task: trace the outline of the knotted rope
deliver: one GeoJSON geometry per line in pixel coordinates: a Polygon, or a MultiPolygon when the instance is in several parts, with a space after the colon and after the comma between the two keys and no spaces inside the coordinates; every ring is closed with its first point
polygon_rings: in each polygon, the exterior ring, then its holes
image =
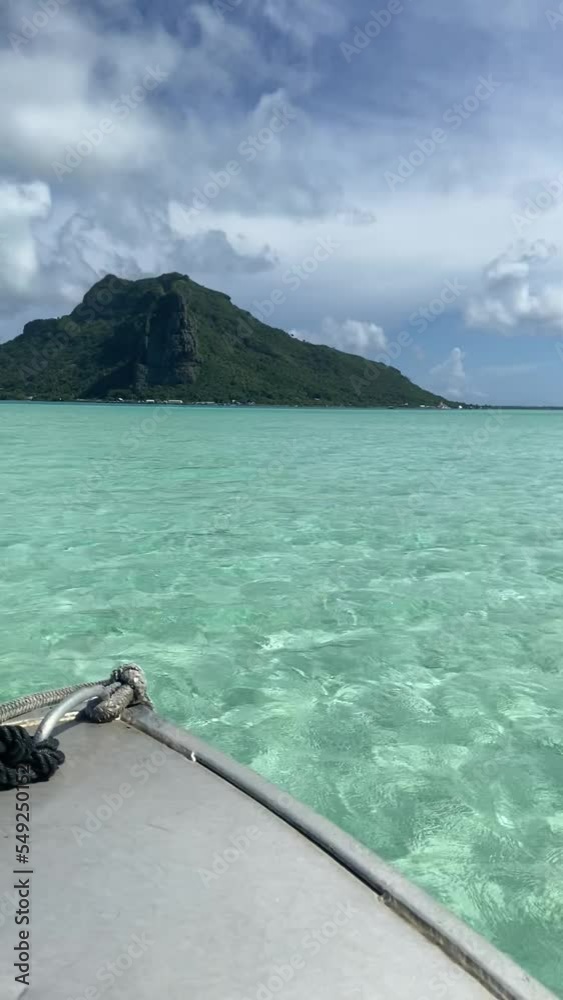
{"type": "Polygon", "coordinates": [[[113,721],[119,717],[125,708],[132,704],[151,704],[147,694],[147,685],[142,669],[135,664],[126,664],[117,668],[112,672],[110,680],[107,684],[108,695],[91,705],[87,703],[82,714],[90,721],[101,723],[113,721]]]}
{"type": "Polygon", "coordinates": [[[52,736],[40,744],[35,744],[33,736],[21,726],[1,726],[0,731],[0,788],[12,788],[40,781],[48,781],[65,759],[65,755],[59,748],[59,741],[52,736]]]}
{"type": "Polygon", "coordinates": [[[65,755],[59,748],[59,741],[49,733],[64,712],[67,699],[73,705],[88,701],[81,714],[90,721],[104,723],[116,720],[127,706],[135,704],[151,705],[143,672],[136,664],[125,664],[115,669],[109,679],[93,684],[81,685],[21,698],[0,707],[0,722],[45,705],[57,704],[40,726],[36,734],[32,735],[20,725],[0,725],[0,789],[13,788],[19,785],[48,780],[65,760],[65,755]],[[87,701],[91,688],[102,686],[104,690],[96,700],[87,701]]]}

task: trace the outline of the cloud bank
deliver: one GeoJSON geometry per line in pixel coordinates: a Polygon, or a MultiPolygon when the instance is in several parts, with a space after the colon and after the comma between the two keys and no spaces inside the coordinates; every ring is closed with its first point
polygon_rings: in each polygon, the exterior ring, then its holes
{"type": "Polygon", "coordinates": [[[546,388],[543,352],[562,328],[563,301],[559,245],[563,200],[556,183],[563,167],[558,139],[563,116],[557,100],[563,27],[550,23],[531,0],[503,0],[492,8],[483,0],[430,0],[422,6],[394,0],[392,15],[372,26],[364,3],[332,0],[204,3],[167,0],[93,0],[87,6],[52,0],[48,13],[34,0],[17,0],[0,9],[0,226],[1,282],[0,339],[17,334],[26,318],[65,312],[101,274],[112,270],[129,277],[175,269],[229,293],[244,309],[268,298],[288,270],[302,263],[321,239],[339,248],[277,306],[269,322],[343,349],[374,356],[408,327],[408,317],[431,302],[448,281],[468,288],[401,355],[398,366],[423,385],[434,381],[447,356],[456,385],[455,365],[478,372],[498,366],[525,365],[516,389],[541,401],[557,387],[546,388]],[[347,59],[343,46],[353,43],[357,50],[347,59]]]}

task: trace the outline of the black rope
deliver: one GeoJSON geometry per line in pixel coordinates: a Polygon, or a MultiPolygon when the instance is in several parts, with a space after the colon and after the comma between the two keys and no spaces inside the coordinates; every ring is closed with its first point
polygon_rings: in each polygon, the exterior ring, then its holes
{"type": "Polygon", "coordinates": [[[41,781],[47,781],[64,762],[65,756],[59,748],[59,741],[54,737],[50,737],[39,744],[35,744],[33,737],[26,729],[20,726],[0,726],[0,790],[13,788],[41,781]]]}

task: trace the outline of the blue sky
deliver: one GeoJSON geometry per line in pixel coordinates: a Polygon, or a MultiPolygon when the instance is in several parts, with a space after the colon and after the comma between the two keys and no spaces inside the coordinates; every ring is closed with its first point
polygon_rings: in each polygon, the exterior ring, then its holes
{"type": "Polygon", "coordinates": [[[5,0],[0,21],[0,340],[19,334],[26,319],[67,313],[100,276],[110,271],[128,277],[174,270],[229,293],[237,304],[302,337],[393,363],[418,383],[455,397],[483,403],[563,405],[563,289],[560,238],[563,198],[562,90],[563,15],[557,6],[523,0],[391,0],[387,4],[314,0],[158,0],[5,0]]]}

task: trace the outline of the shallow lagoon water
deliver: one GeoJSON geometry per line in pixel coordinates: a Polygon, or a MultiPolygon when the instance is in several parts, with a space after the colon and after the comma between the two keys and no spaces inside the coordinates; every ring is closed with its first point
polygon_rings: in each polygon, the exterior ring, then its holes
{"type": "Polygon", "coordinates": [[[285,410],[30,404],[0,404],[0,555],[0,692],[2,701],[27,691],[104,677],[119,662],[131,660],[143,665],[158,709],[288,790],[374,848],[563,997],[563,680],[563,412],[285,410]]]}

